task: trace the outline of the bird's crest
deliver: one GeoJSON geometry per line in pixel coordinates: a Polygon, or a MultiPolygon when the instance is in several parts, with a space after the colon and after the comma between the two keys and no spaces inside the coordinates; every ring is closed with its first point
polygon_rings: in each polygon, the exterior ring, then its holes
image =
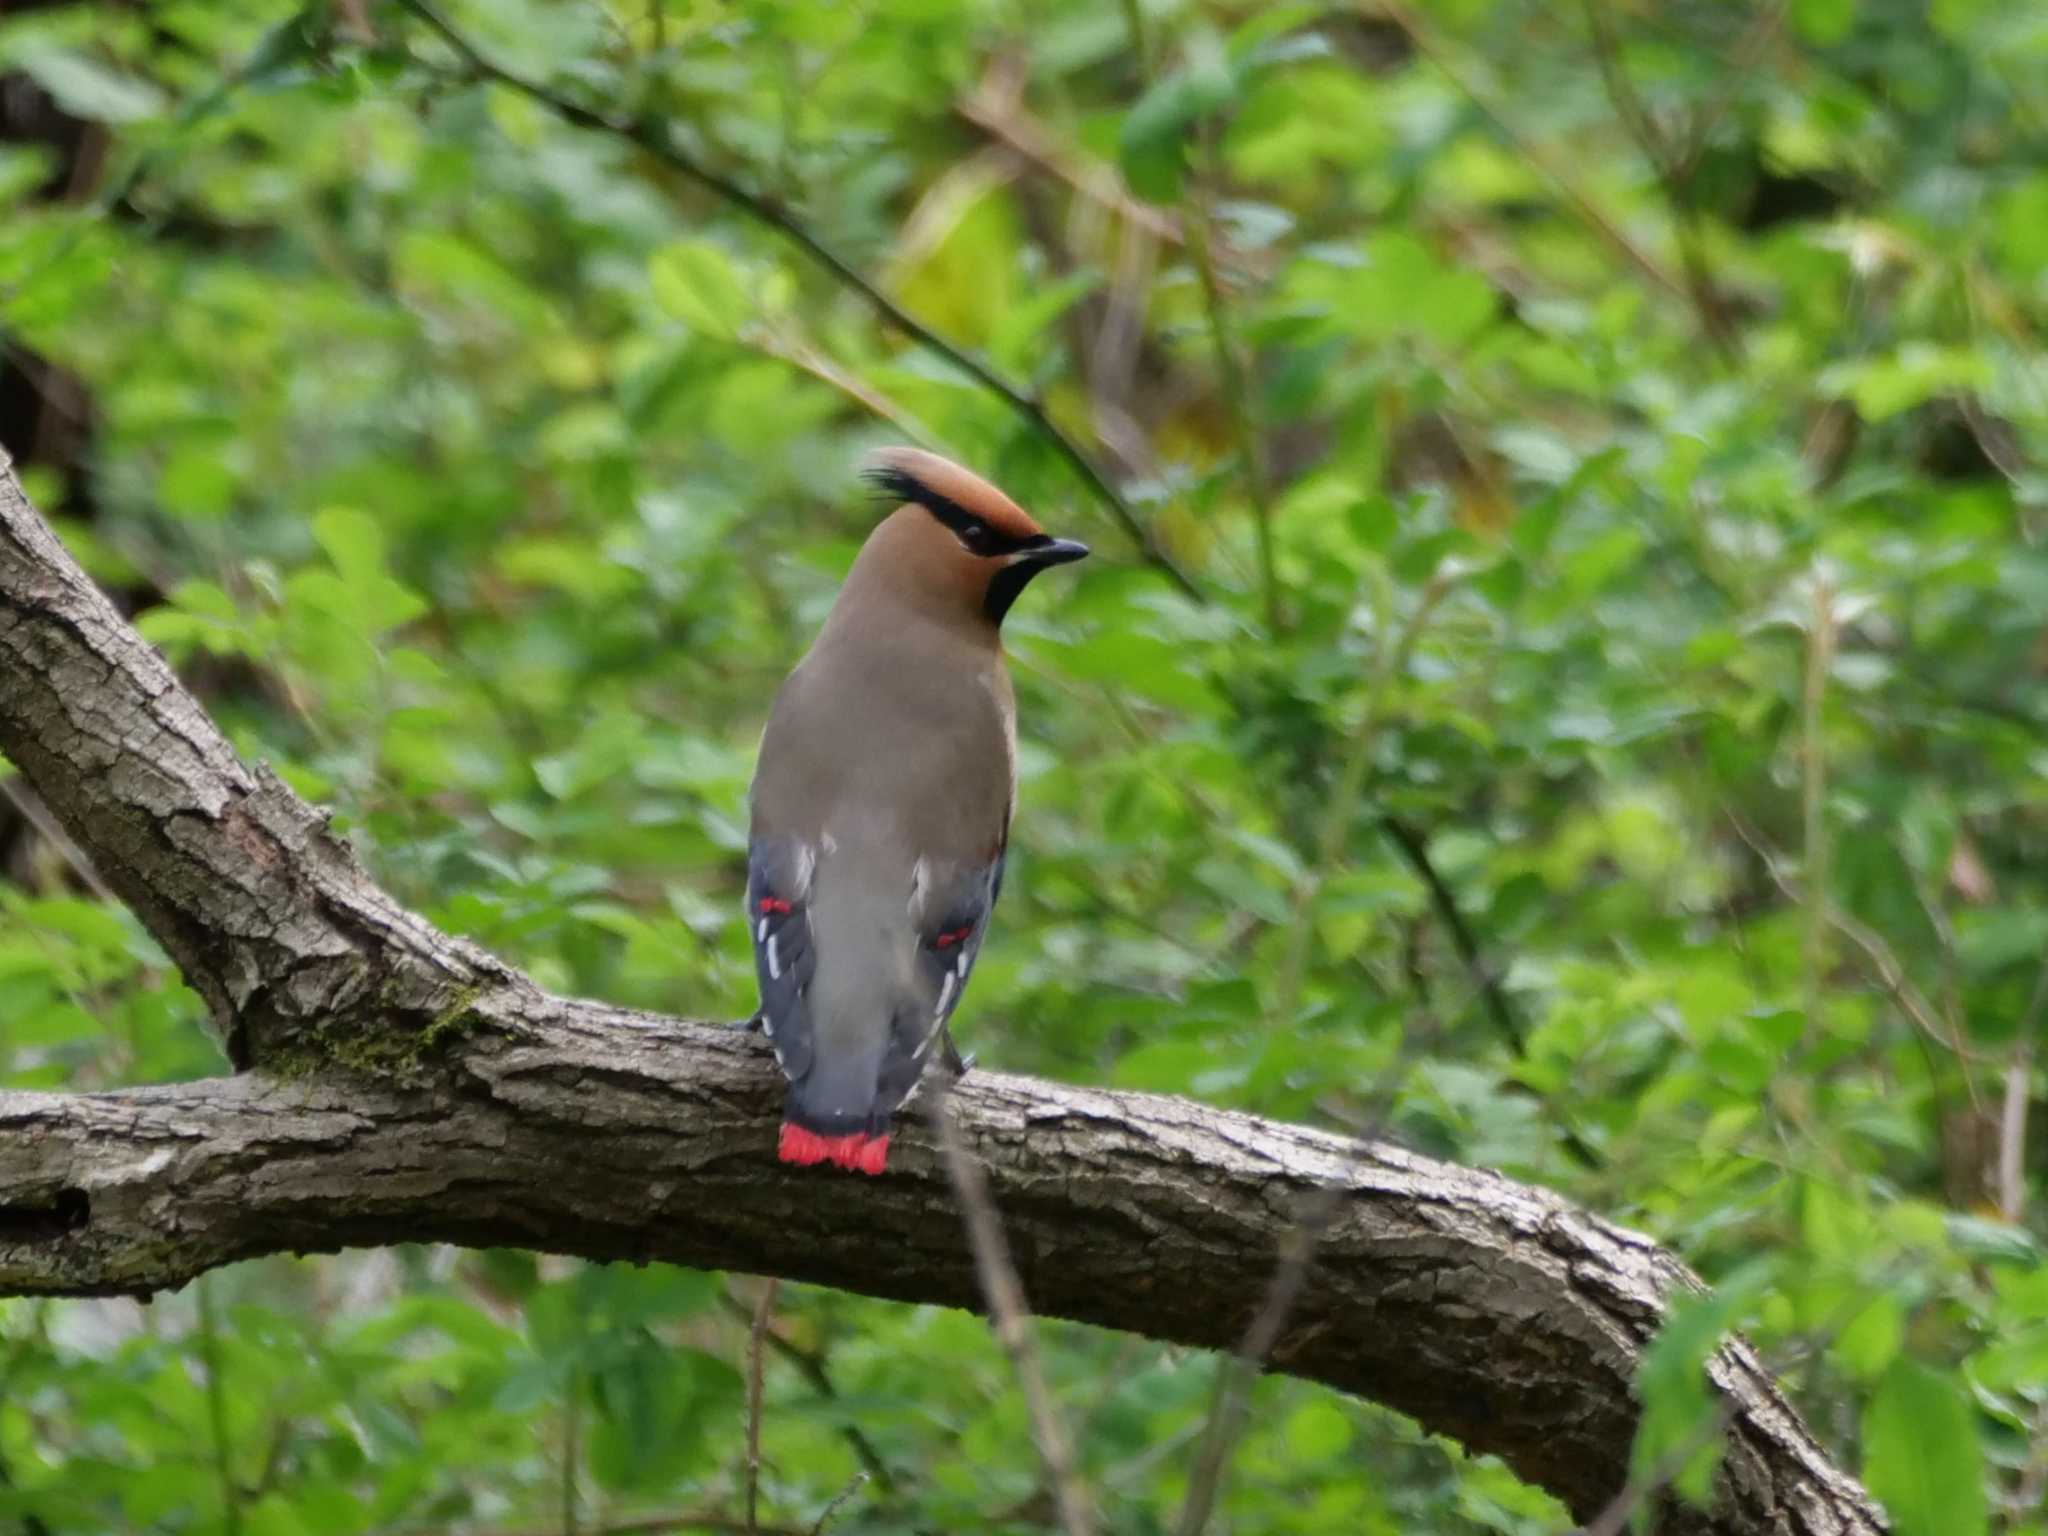
{"type": "Polygon", "coordinates": [[[921,506],[957,534],[970,524],[979,521],[1007,540],[1024,540],[1040,537],[1043,531],[1036,521],[997,487],[961,466],[938,455],[911,447],[890,447],[875,451],[863,462],[861,477],[896,500],[921,506]]]}

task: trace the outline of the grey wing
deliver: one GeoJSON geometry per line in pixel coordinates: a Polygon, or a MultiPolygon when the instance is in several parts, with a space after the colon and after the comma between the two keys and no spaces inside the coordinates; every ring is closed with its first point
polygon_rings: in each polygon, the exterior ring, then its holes
{"type": "Polygon", "coordinates": [[[894,1021],[891,1041],[880,1084],[883,1101],[893,1107],[913,1089],[936,1043],[964,994],[1001,888],[1006,850],[998,848],[990,862],[960,868],[925,892],[918,932],[915,971],[920,1006],[900,1012],[894,1021]]]}
{"type": "Polygon", "coordinates": [[[816,851],[799,838],[759,837],[750,845],[746,905],[746,918],[755,958],[763,1025],[785,1075],[795,1080],[809,1072],[813,1050],[813,1030],[806,999],[817,961],[809,906],[816,851]]]}

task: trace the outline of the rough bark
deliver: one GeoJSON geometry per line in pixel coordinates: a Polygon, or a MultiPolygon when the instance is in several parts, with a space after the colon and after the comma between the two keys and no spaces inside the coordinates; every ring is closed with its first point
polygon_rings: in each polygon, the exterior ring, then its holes
{"type": "MultiPolygon", "coordinates": [[[[322,818],[269,774],[244,768],[192,698],[72,563],[29,506],[0,456],[0,744],[205,995],[242,1076],[171,1087],[81,1095],[0,1093],[0,1294],[149,1293],[246,1256],[415,1240],[518,1245],[603,1259],[660,1260],[781,1275],[909,1301],[978,1307],[974,1269],[933,1135],[912,1116],[881,1179],[786,1168],[772,1157],[782,1087],[764,1046],[737,1032],[545,995],[510,968],[405,911],[376,888],[322,818]]],[[[1281,1243],[1312,1191],[1338,1192],[1312,1271],[1270,1357],[1275,1367],[1392,1405],[1477,1450],[1493,1451],[1589,1519],[1624,1483],[1637,1411],[1631,1382],[1670,1297],[1699,1283],[1656,1244],[1501,1176],[1171,1098],[1083,1089],[977,1071],[951,1095],[963,1133],[985,1164],[1033,1305],[1041,1312],[1199,1346],[1232,1347],[1258,1309],[1281,1243]]],[[[1713,1511],[1670,1510],[1660,1529],[1721,1535],[1877,1533],[1883,1522],[1856,1484],[1833,1467],[1745,1346],[1734,1342],[1709,1361],[1730,1415],[1727,1458],[1713,1511]]]]}

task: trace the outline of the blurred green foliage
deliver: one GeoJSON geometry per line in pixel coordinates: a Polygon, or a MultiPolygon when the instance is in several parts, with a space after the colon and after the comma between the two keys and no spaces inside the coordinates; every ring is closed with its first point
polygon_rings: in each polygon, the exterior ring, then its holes
{"type": "MultiPolygon", "coordinates": [[[[1007,628],[1023,705],[1022,809],[1008,893],[959,1030],[984,1062],[1371,1131],[1549,1186],[1671,1244],[1723,1290],[1677,1316],[1648,1363],[1640,1463],[1700,1489],[1701,1355],[1726,1326],[1745,1329],[1909,1536],[2048,1533],[2048,1320],[2038,1099],[2048,920],[2048,12],[1984,0],[1368,5],[463,0],[448,15],[490,58],[570,99],[662,126],[687,155],[787,210],[910,312],[1008,374],[1106,465],[1202,601],[1150,568],[1029,422],[876,315],[791,243],[633,144],[486,84],[408,8],[188,0],[139,8],[102,0],[0,21],[0,60],[84,129],[0,148],[0,315],[11,368],[77,380],[78,451],[25,459],[30,491],[249,754],[324,802],[398,896],[566,990],[715,1019],[752,1006],[739,895],[745,784],[762,715],[875,514],[849,479],[863,446],[917,437],[975,464],[1100,557],[1033,590],[1007,628]]],[[[403,1250],[239,1267],[156,1304],[0,1302],[0,1527],[292,1535],[567,1526],[659,1510],[737,1511],[749,1281],[490,1253],[403,1250]]],[[[1047,1524],[1019,1393],[977,1319],[784,1287],[767,1377],[764,1518],[803,1530],[874,1460],[834,1531],[1025,1530],[1047,1524]]],[[[0,1083],[84,1089],[217,1072],[192,997],[136,922],[13,818],[0,894],[0,1083]]],[[[1506,1473],[1369,1406],[1267,1380],[1217,1530],[1555,1533],[1566,1515],[1506,1473]]],[[[1200,1356],[1073,1328],[1046,1328],[1051,1370],[1112,1531],[1164,1529],[1184,1488],[1213,1373],[1200,1356]]]]}

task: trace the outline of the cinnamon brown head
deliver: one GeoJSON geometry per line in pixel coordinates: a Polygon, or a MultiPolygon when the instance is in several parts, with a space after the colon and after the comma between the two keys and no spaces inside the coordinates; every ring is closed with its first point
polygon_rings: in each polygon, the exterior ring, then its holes
{"type": "Polygon", "coordinates": [[[999,625],[1012,603],[1034,576],[1048,567],[1081,559],[1090,552],[1085,544],[1052,536],[1000,489],[959,465],[927,451],[894,446],[872,454],[862,470],[865,478],[902,504],[870,541],[888,548],[902,578],[948,594],[992,625],[999,625]]]}

